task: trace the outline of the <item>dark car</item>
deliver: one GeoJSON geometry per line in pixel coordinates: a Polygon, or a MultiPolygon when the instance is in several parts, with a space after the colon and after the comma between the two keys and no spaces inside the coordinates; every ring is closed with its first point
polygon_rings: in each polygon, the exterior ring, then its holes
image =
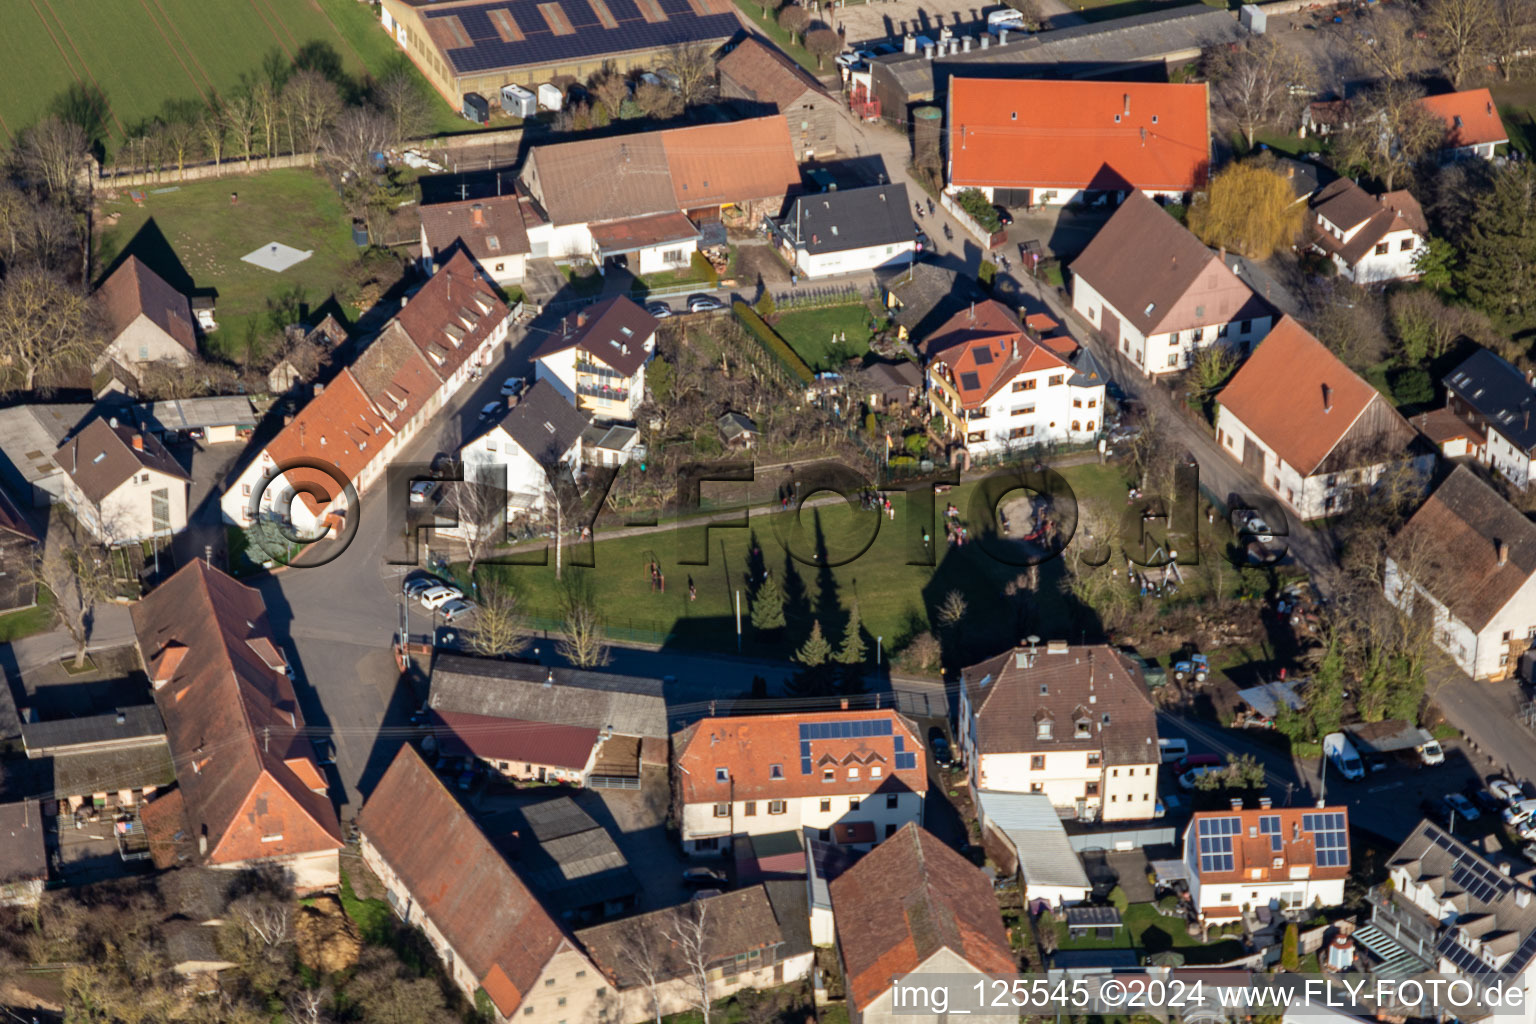
{"type": "Polygon", "coordinates": [[[933,727],[929,733],[929,746],[933,753],[935,763],[942,767],[950,767],[953,763],[950,744],[940,727],[933,727]]]}
{"type": "Polygon", "coordinates": [[[683,872],[683,883],[692,886],[702,886],[717,889],[723,888],[727,880],[724,872],[708,867],[690,867],[683,872]]]}
{"type": "Polygon", "coordinates": [[[994,206],[994,209],[1001,225],[1005,227],[1013,225],[1014,219],[1007,209],[1001,206],[994,206]]]}

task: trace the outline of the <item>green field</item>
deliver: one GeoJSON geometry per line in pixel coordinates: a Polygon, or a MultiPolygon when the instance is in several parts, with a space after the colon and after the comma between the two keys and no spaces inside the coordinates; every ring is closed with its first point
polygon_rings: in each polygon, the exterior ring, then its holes
{"type": "Polygon", "coordinates": [[[102,205],[104,214],[120,214],[118,223],[99,232],[97,266],[105,271],[128,249],[175,286],[188,290],[217,289],[218,330],[209,335],[208,346],[213,353],[235,358],[245,356],[253,338],[257,341],[274,331],[268,307],[296,288],[311,310],[325,302],[358,259],[359,251],[351,239],[350,221],[338,196],[321,176],[310,170],[276,170],[241,178],[189,183],[165,194],[146,193],[142,206],[133,203],[126,192],[102,205]],[[244,255],[273,240],[315,252],[310,258],[278,274],[241,260],[244,255]],[[230,191],[239,191],[239,204],[230,204],[230,191]]]}
{"type": "MultiPolygon", "coordinates": [[[[109,105],[109,151],[133,125],[159,114],[168,100],[204,102],[213,94],[236,90],[244,77],[259,74],[266,55],[274,53],[287,65],[305,44],[324,43],[336,52],[346,73],[355,80],[380,73],[403,59],[366,4],[340,0],[15,0],[0,39],[0,60],[8,70],[5,89],[0,89],[0,135],[10,138],[46,112],[63,92],[77,84],[101,89],[109,105]]],[[[422,80],[422,89],[433,96],[439,131],[467,127],[422,80]]]]}
{"type": "Polygon", "coordinates": [[[840,369],[847,358],[862,357],[868,350],[868,342],[871,335],[869,308],[862,303],[784,313],[774,317],[772,327],[806,364],[814,371],[832,371],[840,369]],[[847,339],[833,344],[834,334],[847,339]]]}

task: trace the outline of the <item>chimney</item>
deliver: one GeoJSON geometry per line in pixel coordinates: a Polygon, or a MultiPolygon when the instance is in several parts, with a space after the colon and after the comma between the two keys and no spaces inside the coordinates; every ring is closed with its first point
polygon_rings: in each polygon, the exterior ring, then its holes
{"type": "Polygon", "coordinates": [[[1322,394],[1323,410],[1326,414],[1331,411],[1332,403],[1332,388],[1326,383],[1322,385],[1322,394]]]}
{"type": "Polygon", "coordinates": [[[1006,44],[1009,30],[1006,28],[1000,28],[998,32],[998,44],[1001,45],[1006,44]]]}
{"type": "Polygon", "coordinates": [[[980,49],[984,50],[989,48],[991,40],[990,34],[982,34],[979,40],[980,49]]]}
{"type": "Polygon", "coordinates": [[[1506,542],[1502,540],[1496,540],[1495,542],[1497,561],[1499,567],[1505,566],[1508,562],[1508,546],[1506,542]]]}
{"type": "Polygon", "coordinates": [[[143,434],[135,432],[132,436],[131,441],[133,449],[140,452],[144,451],[144,441],[143,434]]]}
{"type": "Polygon", "coordinates": [[[1515,890],[1514,894],[1516,905],[1521,908],[1529,906],[1531,899],[1531,892],[1528,888],[1521,886],[1515,890]]]}
{"type": "Polygon", "coordinates": [[[1272,801],[1270,797],[1266,796],[1261,796],[1259,799],[1259,804],[1261,809],[1271,809],[1272,805],[1272,801]]]}
{"type": "Polygon", "coordinates": [[[848,702],[847,698],[843,698],[840,702],[840,706],[841,710],[848,710],[848,702]]]}
{"type": "Polygon", "coordinates": [[[1234,812],[1239,812],[1243,810],[1243,799],[1240,797],[1232,797],[1230,800],[1230,809],[1234,812]]]}
{"type": "Polygon", "coordinates": [[[933,44],[926,44],[924,48],[924,54],[926,60],[933,61],[935,54],[935,48],[933,44]]]}
{"type": "Polygon", "coordinates": [[[484,226],[483,209],[483,204],[477,203],[471,207],[472,221],[475,227],[480,227],[484,226]]]}
{"type": "Polygon", "coordinates": [[[1501,875],[1507,877],[1511,876],[1512,872],[1511,866],[1507,860],[1499,862],[1498,867],[1501,875]]]}
{"type": "Polygon", "coordinates": [[[207,856],[207,834],[200,834],[198,844],[199,856],[207,856]]]}
{"type": "Polygon", "coordinates": [[[903,54],[916,54],[917,50],[917,44],[915,36],[909,33],[904,36],[903,43],[903,54]]]}
{"type": "Polygon", "coordinates": [[[963,52],[968,53],[972,50],[972,39],[969,35],[965,37],[963,36],[962,47],[963,52]]]}
{"type": "Polygon", "coordinates": [[[1130,97],[1128,93],[1123,94],[1123,108],[1122,117],[1129,117],[1130,111],[1130,97]]]}

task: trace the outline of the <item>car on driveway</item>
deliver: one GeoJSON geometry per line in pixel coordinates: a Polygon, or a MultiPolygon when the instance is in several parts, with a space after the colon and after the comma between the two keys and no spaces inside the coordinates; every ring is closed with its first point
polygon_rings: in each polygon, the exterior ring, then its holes
{"type": "Polygon", "coordinates": [[[458,588],[445,585],[438,585],[427,590],[418,595],[418,600],[423,607],[429,609],[437,609],[450,601],[462,599],[463,593],[458,588]]]}
{"type": "Polygon", "coordinates": [[[459,598],[453,598],[440,605],[437,609],[446,623],[452,623],[469,615],[474,609],[474,605],[459,598]]]}
{"type": "Polygon", "coordinates": [[[664,319],[673,316],[673,311],[667,303],[660,301],[652,301],[645,305],[646,312],[656,319],[664,319]]]}
{"type": "Polygon", "coordinates": [[[402,592],[409,598],[419,598],[423,593],[436,587],[444,587],[451,586],[444,581],[432,575],[420,575],[406,580],[402,587],[402,592]]]}
{"type": "Polygon", "coordinates": [[[933,753],[935,763],[941,767],[949,767],[954,763],[949,742],[941,728],[935,726],[929,730],[929,746],[933,753]]]}
{"type": "Polygon", "coordinates": [[[427,480],[420,480],[410,484],[410,503],[425,503],[431,499],[438,487],[438,482],[427,480]]]}
{"type": "Polygon", "coordinates": [[[688,308],[691,313],[697,313],[721,310],[725,308],[721,302],[712,296],[702,294],[689,297],[688,308]]]}
{"type": "Polygon", "coordinates": [[[1448,812],[1465,821],[1473,821],[1480,818],[1480,813],[1470,800],[1460,793],[1448,793],[1442,798],[1448,812]]]}

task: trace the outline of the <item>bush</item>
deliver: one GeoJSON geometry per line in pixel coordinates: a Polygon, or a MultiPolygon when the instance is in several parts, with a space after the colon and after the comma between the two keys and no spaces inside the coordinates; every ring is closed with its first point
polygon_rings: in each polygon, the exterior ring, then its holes
{"type": "Polygon", "coordinates": [[[1435,388],[1428,373],[1423,368],[1413,367],[1406,369],[1395,371],[1389,375],[1389,383],[1397,403],[1401,405],[1427,405],[1435,399],[1435,388]]]}
{"type": "Polygon", "coordinates": [[[701,251],[695,250],[691,257],[691,267],[695,277],[708,283],[710,290],[719,287],[719,273],[701,251]]]}
{"type": "Polygon", "coordinates": [[[1123,889],[1117,885],[1112,888],[1107,897],[1108,901],[1121,915],[1125,914],[1129,906],[1129,900],[1123,889]]]}
{"type": "Polygon", "coordinates": [[[995,280],[998,270],[998,266],[990,260],[984,259],[981,263],[979,268],[977,277],[982,286],[990,289],[995,280]]]}
{"type": "Polygon", "coordinates": [[[756,305],[756,311],[760,317],[765,319],[773,315],[775,308],[775,302],[771,293],[765,288],[756,305]]]}
{"type": "Polygon", "coordinates": [[[956,203],[985,230],[991,233],[995,233],[1001,229],[1001,222],[996,209],[981,191],[975,188],[967,188],[955,194],[956,203]]]}
{"type": "Polygon", "coordinates": [[[1300,966],[1299,949],[1299,933],[1296,923],[1287,924],[1283,936],[1282,944],[1281,965],[1286,971],[1294,973],[1298,971],[1300,966]]]}
{"type": "Polygon", "coordinates": [[[808,385],[814,380],[814,374],[799,356],[749,307],[743,301],[736,301],[732,308],[737,319],[762,346],[778,359],[785,369],[808,385]]]}

